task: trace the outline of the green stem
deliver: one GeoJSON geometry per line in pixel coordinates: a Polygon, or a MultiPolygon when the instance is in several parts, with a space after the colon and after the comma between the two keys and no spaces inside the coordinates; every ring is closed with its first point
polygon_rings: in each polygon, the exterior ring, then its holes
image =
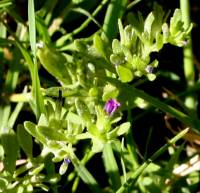
{"type": "Polygon", "coordinates": [[[107,9],[106,14],[104,21],[103,28],[102,37],[103,39],[111,41],[114,37],[115,38],[118,32],[116,29],[118,29],[118,19],[122,17],[123,13],[124,13],[127,2],[127,0],[111,0],[111,1],[107,9]]]}
{"type": "Polygon", "coordinates": [[[170,146],[183,137],[189,130],[189,128],[186,128],[174,137],[167,143],[158,150],[146,161],[141,165],[127,181],[127,182],[122,185],[118,190],[116,193],[123,193],[127,192],[127,189],[132,187],[132,186],[136,181],[137,179],[145,169],[151,163],[162,154],[167,150],[169,146],[170,146]]]}
{"type": "MultiPolygon", "coordinates": [[[[88,26],[88,25],[92,20],[92,18],[90,17],[86,20],[85,20],[80,27],[76,29],[72,32],[63,36],[56,41],[56,46],[60,47],[64,44],[66,40],[70,39],[75,35],[82,31],[82,30],[88,26]]],[[[103,0],[101,4],[96,8],[92,14],[92,17],[95,17],[103,7],[108,1],[109,0],[103,0]]]]}
{"type": "Polygon", "coordinates": [[[200,131],[200,123],[198,119],[194,119],[194,118],[187,115],[173,107],[162,102],[160,100],[153,97],[149,95],[143,91],[133,87],[133,86],[126,84],[112,78],[105,78],[112,84],[117,85],[118,88],[121,88],[121,91],[123,95],[133,95],[134,93],[134,96],[139,97],[143,99],[153,106],[167,113],[181,121],[183,123],[192,128],[198,130],[196,131],[200,131]]]}
{"type": "Polygon", "coordinates": [[[105,144],[103,151],[103,156],[104,164],[106,171],[109,176],[110,182],[113,190],[117,190],[120,187],[121,183],[119,171],[118,166],[113,153],[112,147],[110,143],[106,143],[108,144],[105,144]]]}
{"type": "Polygon", "coordinates": [[[85,184],[90,188],[92,192],[97,193],[101,193],[101,189],[99,185],[95,179],[92,175],[87,169],[81,161],[77,158],[75,154],[74,154],[72,158],[71,159],[72,162],[75,168],[78,173],[78,174],[85,184]]]}
{"type": "MultiPolygon", "coordinates": [[[[183,52],[184,58],[183,57],[184,67],[184,72],[185,78],[187,82],[187,87],[189,88],[194,85],[195,81],[195,73],[193,59],[192,43],[191,34],[189,36],[189,41],[187,45],[183,48],[183,52]]],[[[182,16],[182,20],[184,23],[184,28],[186,28],[189,26],[190,22],[190,5],[189,0],[180,0],[180,5],[182,16]]],[[[185,99],[185,105],[190,109],[195,112],[196,110],[196,99],[195,95],[188,95],[185,99]]]]}
{"type": "MultiPolygon", "coordinates": [[[[128,132],[126,137],[127,141],[127,148],[129,152],[130,156],[131,155],[133,167],[134,171],[139,166],[138,161],[136,150],[136,146],[135,142],[133,138],[132,129],[129,129],[129,132],[128,132]]],[[[128,121],[132,123],[133,121],[131,114],[131,109],[128,109],[128,121]]]]}

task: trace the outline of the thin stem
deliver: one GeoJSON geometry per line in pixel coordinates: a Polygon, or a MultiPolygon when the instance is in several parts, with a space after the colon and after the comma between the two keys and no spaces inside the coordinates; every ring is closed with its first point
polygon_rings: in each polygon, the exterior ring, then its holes
{"type": "MultiPolygon", "coordinates": [[[[133,169],[135,170],[139,166],[138,161],[136,149],[136,145],[134,140],[133,138],[132,129],[129,129],[129,133],[128,131],[126,138],[127,138],[127,148],[132,158],[133,169]]],[[[128,109],[128,121],[132,123],[133,121],[131,113],[131,111],[132,110],[128,109]]]]}
{"type": "Polygon", "coordinates": [[[167,143],[158,150],[146,161],[141,165],[127,181],[127,182],[122,185],[118,190],[116,193],[122,193],[126,192],[126,190],[130,188],[135,183],[137,179],[145,169],[151,163],[162,154],[167,150],[169,146],[170,146],[183,137],[189,130],[189,128],[186,128],[174,137],[167,143]]]}
{"type": "MultiPolygon", "coordinates": [[[[192,41],[191,34],[189,36],[189,41],[188,41],[186,46],[183,48],[183,52],[184,58],[183,57],[184,67],[184,72],[185,78],[187,82],[187,87],[189,88],[195,84],[195,73],[193,59],[192,41]]],[[[184,23],[184,28],[186,28],[189,26],[190,22],[190,5],[189,0],[180,0],[180,6],[182,14],[182,20],[184,23]]],[[[185,99],[185,105],[190,109],[195,112],[196,110],[196,99],[195,95],[188,95],[185,99]]]]}
{"type": "Polygon", "coordinates": [[[160,101],[160,100],[153,97],[149,95],[143,91],[133,87],[133,86],[126,84],[122,83],[119,81],[112,78],[105,78],[112,84],[117,85],[118,88],[121,88],[121,92],[126,95],[130,95],[130,97],[133,93],[135,97],[139,97],[145,100],[146,101],[151,105],[167,113],[181,121],[183,123],[190,127],[191,127],[197,131],[200,131],[200,123],[198,119],[194,119],[194,118],[187,115],[175,108],[160,101]]]}
{"type": "Polygon", "coordinates": [[[101,189],[99,185],[95,179],[91,174],[81,162],[76,156],[75,153],[71,159],[72,162],[75,168],[78,173],[79,176],[83,181],[91,190],[92,192],[96,193],[100,193],[101,191],[101,189]]]}
{"type": "Polygon", "coordinates": [[[123,13],[124,13],[127,2],[127,0],[111,0],[111,1],[107,9],[104,21],[103,28],[102,37],[103,39],[111,41],[112,39],[116,37],[118,31],[115,29],[118,29],[117,24],[118,26],[118,19],[122,17],[123,13]]]}
{"type": "MultiPolygon", "coordinates": [[[[92,18],[90,17],[86,20],[84,20],[86,21],[82,23],[82,25],[70,33],[63,36],[56,41],[56,45],[59,47],[60,47],[64,44],[66,40],[70,39],[75,35],[82,31],[82,30],[88,26],[88,25],[92,20],[92,18]]],[[[103,0],[101,4],[96,8],[92,14],[92,17],[95,17],[103,7],[108,1],[109,0],[103,0]]]]}
{"type": "Polygon", "coordinates": [[[115,158],[114,155],[111,144],[110,143],[106,143],[108,144],[105,144],[103,151],[103,156],[104,164],[107,174],[108,174],[110,183],[111,183],[112,189],[117,190],[121,185],[120,175],[117,163],[115,158]]]}

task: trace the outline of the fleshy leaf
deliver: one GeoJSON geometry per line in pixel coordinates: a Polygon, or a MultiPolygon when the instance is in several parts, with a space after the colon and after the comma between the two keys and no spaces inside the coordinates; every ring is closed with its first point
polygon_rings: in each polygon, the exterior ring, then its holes
{"type": "Polygon", "coordinates": [[[70,76],[65,66],[67,62],[66,58],[59,52],[55,49],[49,45],[44,45],[40,47],[39,46],[37,53],[37,55],[43,67],[52,75],[60,81],[66,84],[70,84],[71,82],[70,76]]]}
{"type": "Polygon", "coordinates": [[[75,105],[78,113],[81,117],[85,123],[90,123],[91,121],[91,117],[90,112],[86,104],[82,101],[78,99],[75,100],[75,105]]]}
{"type": "Polygon", "coordinates": [[[32,157],[33,145],[32,138],[30,134],[25,130],[23,125],[18,125],[17,130],[17,136],[19,144],[25,153],[26,153],[27,157],[31,158],[32,157]]]}
{"type": "Polygon", "coordinates": [[[24,126],[25,128],[28,132],[29,133],[34,137],[44,144],[46,143],[46,141],[45,137],[38,133],[37,128],[36,130],[36,125],[33,123],[29,121],[25,121],[24,126]]]}
{"type": "Polygon", "coordinates": [[[10,171],[8,172],[13,173],[15,169],[15,167],[17,156],[19,149],[18,140],[17,142],[17,137],[13,130],[11,130],[7,133],[5,133],[1,135],[1,141],[4,151],[4,159],[3,161],[5,170],[10,171]]]}
{"type": "Polygon", "coordinates": [[[99,35],[96,34],[95,33],[94,38],[93,40],[95,49],[99,52],[97,53],[100,53],[103,58],[107,60],[108,60],[107,55],[105,48],[105,44],[107,43],[103,42],[103,41],[99,35]]]}
{"type": "Polygon", "coordinates": [[[117,72],[121,81],[124,82],[129,82],[133,80],[133,74],[130,69],[127,68],[121,65],[118,65],[117,68],[117,72]]]}
{"type": "Polygon", "coordinates": [[[60,175],[64,175],[66,172],[68,168],[68,164],[63,161],[63,162],[60,167],[59,169],[59,173],[60,175]]]}
{"type": "Polygon", "coordinates": [[[108,139],[116,138],[117,137],[126,133],[127,133],[130,128],[131,125],[130,122],[126,122],[117,127],[107,134],[108,139]]]}
{"type": "Polygon", "coordinates": [[[67,138],[64,133],[62,133],[58,132],[59,127],[56,131],[56,129],[44,126],[37,126],[37,129],[39,132],[40,133],[46,138],[51,140],[60,141],[67,141],[67,138]]]}

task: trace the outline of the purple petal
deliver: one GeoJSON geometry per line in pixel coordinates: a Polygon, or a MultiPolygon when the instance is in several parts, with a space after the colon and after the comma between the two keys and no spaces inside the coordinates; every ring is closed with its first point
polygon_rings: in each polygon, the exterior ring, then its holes
{"type": "Polygon", "coordinates": [[[148,65],[145,70],[146,70],[146,72],[151,74],[153,71],[153,67],[149,65],[148,65]]]}
{"type": "Polygon", "coordinates": [[[109,99],[106,103],[104,107],[104,110],[110,115],[111,115],[119,108],[121,104],[117,101],[114,99],[109,99]]]}
{"type": "Polygon", "coordinates": [[[71,163],[71,160],[68,158],[64,158],[64,162],[67,164],[71,163]]]}

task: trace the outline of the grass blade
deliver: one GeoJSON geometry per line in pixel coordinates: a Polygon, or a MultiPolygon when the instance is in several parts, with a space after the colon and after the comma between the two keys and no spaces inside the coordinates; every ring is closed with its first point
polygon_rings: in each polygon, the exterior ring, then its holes
{"type": "Polygon", "coordinates": [[[78,174],[80,177],[84,182],[89,187],[93,193],[100,193],[102,192],[100,187],[96,180],[95,179],[82,163],[78,160],[78,158],[74,155],[72,160],[71,160],[75,168],[78,173],[78,174]]]}
{"type": "Polygon", "coordinates": [[[41,114],[45,112],[44,103],[43,97],[40,88],[40,82],[38,72],[38,70],[36,58],[36,30],[35,19],[34,2],[33,0],[29,0],[28,3],[28,11],[29,29],[29,35],[31,48],[33,55],[34,58],[33,59],[34,66],[32,84],[33,90],[32,90],[35,101],[36,107],[36,114],[37,120],[41,114]]]}
{"type": "Polygon", "coordinates": [[[141,174],[145,169],[151,163],[163,153],[167,150],[169,146],[170,146],[183,137],[189,130],[189,128],[187,128],[185,129],[179,133],[174,137],[167,143],[158,150],[146,161],[141,165],[127,181],[120,187],[116,193],[123,193],[127,192],[127,189],[133,185],[141,174]]]}
{"type": "Polygon", "coordinates": [[[108,6],[106,13],[105,19],[104,20],[103,29],[102,38],[106,39],[111,40],[116,37],[118,31],[115,29],[118,29],[118,19],[121,18],[125,9],[126,3],[127,5],[127,0],[111,0],[109,5],[108,6]]]}
{"type": "Polygon", "coordinates": [[[191,127],[197,131],[197,132],[200,131],[200,124],[198,119],[194,119],[187,115],[175,108],[160,101],[160,100],[149,95],[143,91],[136,88],[130,85],[123,83],[120,82],[120,81],[110,78],[105,78],[112,84],[117,85],[118,88],[121,88],[121,91],[123,95],[131,96],[134,92],[134,96],[139,97],[143,99],[149,103],[153,106],[160,109],[162,111],[168,113],[179,120],[183,123],[190,127],[191,127]]]}
{"type": "Polygon", "coordinates": [[[110,143],[106,143],[108,144],[105,144],[103,152],[103,156],[104,164],[106,171],[109,176],[111,184],[113,190],[117,190],[120,187],[121,183],[120,177],[119,170],[118,166],[113,153],[111,144],[110,143]]]}
{"type": "Polygon", "coordinates": [[[29,0],[28,3],[28,14],[29,30],[29,36],[31,49],[34,57],[34,63],[36,63],[35,59],[36,61],[36,32],[35,19],[34,4],[33,0],[29,0]]]}

